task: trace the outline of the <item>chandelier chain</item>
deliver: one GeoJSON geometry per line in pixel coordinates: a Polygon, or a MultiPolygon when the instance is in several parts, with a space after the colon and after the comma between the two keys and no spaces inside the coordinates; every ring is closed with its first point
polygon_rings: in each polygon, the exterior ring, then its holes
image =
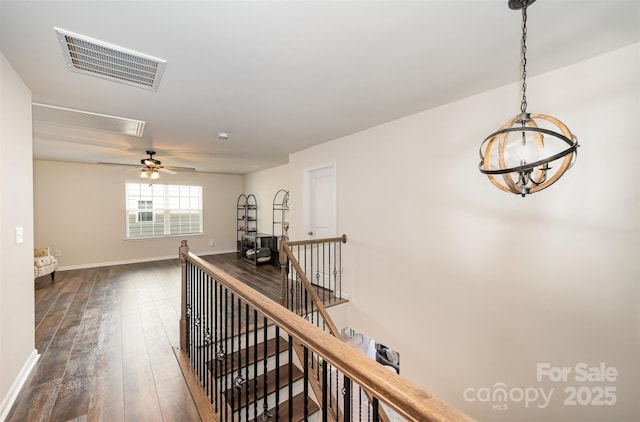
{"type": "Polygon", "coordinates": [[[523,114],[526,113],[527,107],[526,90],[527,86],[526,81],[527,73],[526,69],[527,61],[526,55],[527,49],[526,43],[527,37],[527,7],[526,1],[522,9],[522,36],[521,40],[522,70],[522,94],[521,111],[523,114]]]}

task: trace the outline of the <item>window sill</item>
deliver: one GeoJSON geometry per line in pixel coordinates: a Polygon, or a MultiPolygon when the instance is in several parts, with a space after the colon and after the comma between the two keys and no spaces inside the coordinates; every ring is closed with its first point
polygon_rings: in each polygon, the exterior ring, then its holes
{"type": "Polygon", "coordinates": [[[184,238],[203,237],[205,233],[195,233],[194,234],[190,234],[168,235],[157,236],[135,237],[125,237],[124,240],[127,241],[151,240],[169,239],[184,238]]]}

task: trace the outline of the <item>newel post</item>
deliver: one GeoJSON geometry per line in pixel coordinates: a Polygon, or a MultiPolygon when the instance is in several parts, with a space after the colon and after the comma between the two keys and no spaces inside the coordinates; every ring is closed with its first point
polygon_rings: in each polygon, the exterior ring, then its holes
{"type": "Polygon", "coordinates": [[[180,349],[184,351],[187,350],[187,311],[186,306],[187,284],[187,277],[186,260],[185,256],[189,254],[189,248],[187,240],[182,240],[179,249],[179,255],[181,267],[181,306],[180,329],[180,349]]]}

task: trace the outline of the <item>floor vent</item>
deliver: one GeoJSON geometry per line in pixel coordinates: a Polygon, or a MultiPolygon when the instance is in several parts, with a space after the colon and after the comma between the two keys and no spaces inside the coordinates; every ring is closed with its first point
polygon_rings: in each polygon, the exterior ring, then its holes
{"type": "Polygon", "coordinates": [[[160,59],[110,44],[54,27],[61,45],[67,65],[68,70],[149,90],[157,91],[160,80],[166,64],[165,60],[160,59]]]}

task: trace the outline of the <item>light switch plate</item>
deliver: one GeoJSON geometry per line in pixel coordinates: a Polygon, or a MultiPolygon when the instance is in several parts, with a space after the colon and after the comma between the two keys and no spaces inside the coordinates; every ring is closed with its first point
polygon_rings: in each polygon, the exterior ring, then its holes
{"type": "Polygon", "coordinates": [[[16,227],[15,230],[15,239],[16,245],[21,244],[24,242],[24,238],[23,227],[16,227]]]}

